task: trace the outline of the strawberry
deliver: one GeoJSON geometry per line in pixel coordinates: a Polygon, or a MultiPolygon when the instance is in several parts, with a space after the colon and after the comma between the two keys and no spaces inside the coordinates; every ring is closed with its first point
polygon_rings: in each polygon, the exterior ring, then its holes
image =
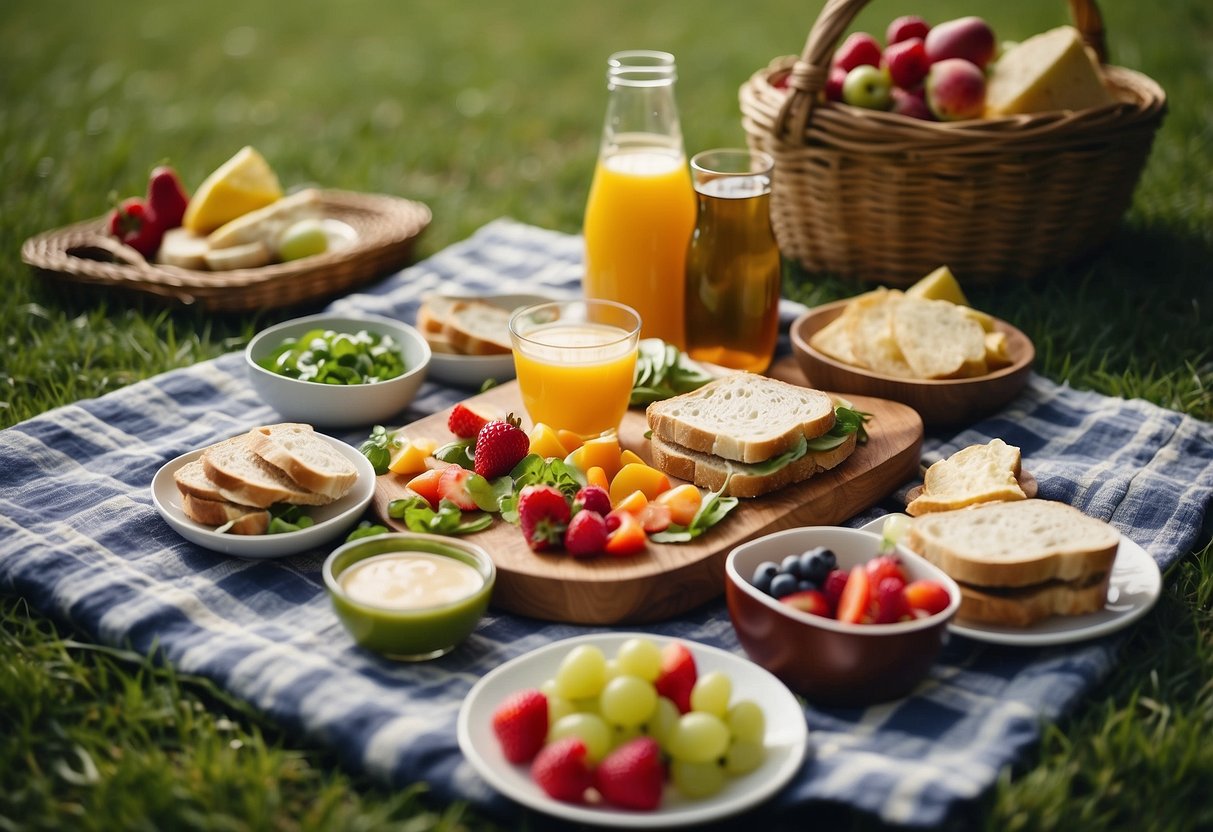
{"type": "Polygon", "coordinates": [[[648,811],[656,809],[660,804],[664,787],[665,777],[658,743],[650,737],[642,736],[624,743],[605,757],[594,772],[594,785],[607,802],[625,809],[648,811]]]}
{"type": "Polygon", "coordinates": [[[950,605],[951,599],[947,589],[938,582],[930,580],[917,580],[912,582],[905,587],[904,594],[909,607],[913,611],[921,611],[929,615],[933,615],[943,611],[950,605]]]}
{"type": "Polygon", "coordinates": [[[407,484],[407,488],[421,496],[429,503],[431,508],[436,509],[441,498],[439,491],[439,482],[445,469],[439,468],[433,468],[425,471],[412,478],[407,484]]]}
{"type": "Polygon", "coordinates": [[[894,555],[881,555],[870,560],[865,564],[872,586],[876,588],[885,577],[898,577],[905,581],[905,575],[899,558],[894,555]]]}
{"type": "Polygon", "coordinates": [[[818,590],[809,589],[809,590],[798,591],[782,597],[779,601],[801,611],[825,617],[831,617],[831,605],[825,594],[818,590]]]}
{"type": "Polygon", "coordinates": [[[529,546],[533,552],[543,551],[561,543],[566,528],[570,519],[570,507],[563,494],[552,485],[532,484],[524,487],[519,493],[517,504],[520,526],[529,546]]]}
{"type": "Polygon", "coordinates": [[[146,203],[158,220],[164,230],[180,227],[189,199],[175,170],[168,166],[158,166],[152,170],[149,180],[146,203]]]}
{"type": "Polygon", "coordinates": [[[870,575],[861,563],[851,569],[837,606],[837,620],[858,624],[862,623],[868,612],[870,600],[870,575]]]}
{"type": "Polygon", "coordinates": [[[606,521],[603,515],[591,510],[583,509],[572,517],[564,536],[564,548],[572,557],[587,557],[599,554],[604,551],[608,536],[606,521]]]}
{"type": "Polygon", "coordinates": [[[594,776],[586,761],[587,751],[584,741],[577,737],[571,736],[556,741],[542,748],[532,763],[531,772],[533,778],[546,794],[557,800],[576,803],[582,802],[586,791],[593,783],[594,776]]]}
{"type": "Polygon", "coordinates": [[[122,201],[110,214],[108,228],[110,234],[137,251],[146,258],[153,258],[160,245],[164,232],[164,228],[146,201],[136,196],[122,201]]]}
{"type": "Polygon", "coordinates": [[[875,586],[872,599],[875,609],[873,617],[874,623],[881,624],[893,623],[901,620],[903,615],[908,615],[910,611],[904,594],[905,582],[903,578],[896,576],[888,576],[881,579],[875,586]]]}
{"type": "Polygon", "coordinates": [[[549,716],[547,698],[542,692],[532,689],[517,691],[505,700],[492,714],[492,727],[506,758],[516,764],[531,761],[544,746],[548,730],[549,716]]]}
{"type": "Polygon", "coordinates": [[[587,485],[579,490],[575,496],[574,503],[580,505],[582,509],[597,513],[605,517],[611,510],[611,503],[608,490],[596,485],[587,485]]]}
{"type": "Polygon", "coordinates": [[[519,419],[510,414],[503,420],[494,420],[487,423],[481,428],[477,435],[474,454],[474,471],[487,478],[495,478],[509,473],[519,461],[529,453],[530,439],[521,429],[519,419]]]}
{"type": "Polygon", "coordinates": [[[625,510],[615,509],[609,513],[606,519],[610,531],[605,548],[606,553],[619,557],[633,556],[646,548],[647,540],[644,527],[637,516],[625,510]]]}
{"type": "Polygon", "coordinates": [[[678,708],[681,713],[689,713],[691,692],[697,679],[697,671],[693,656],[685,645],[680,642],[672,642],[663,649],[661,667],[658,677],[654,684],[658,693],[672,701],[678,708]]]}
{"type": "Polygon", "coordinates": [[[474,472],[457,465],[451,465],[443,470],[438,480],[437,489],[440,499],[446,499],[452,501],[462,510],[476,510],[478,506],[468,490],[467,483],[474,472]]]}
{"type": "Polygon", "coordinates": [[[666,530],[672,522],[672,511],[669,505],[650,501],[641,512],[639,516],[644,531],[648,534],[654,534],[666,530]]]}
{"type": "Polygon", "coordinates": [[[828,572],[825,579],[822,584],[821,588],[827,599],[830,605],[831,610],[836,610],[849,576],[845,570],[835,568],[828,572]]]}
{"type": "Polygon", "coordinates": [[[473,438],[477,437],[481,429],[490,421],[464,404],[460,403],[455,405],[448,417],[448,429],[459,438],[473,438]]]}

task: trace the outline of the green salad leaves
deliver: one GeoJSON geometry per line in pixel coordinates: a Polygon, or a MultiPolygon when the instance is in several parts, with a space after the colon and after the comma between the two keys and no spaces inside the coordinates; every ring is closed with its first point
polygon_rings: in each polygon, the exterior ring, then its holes
{"type": "Polygon", "coordinates": [[[712,380],[713,377],[676,347],[657,338],[649,338],[639,342],[630,406],[641,406],[695,390],[712,380]]]}

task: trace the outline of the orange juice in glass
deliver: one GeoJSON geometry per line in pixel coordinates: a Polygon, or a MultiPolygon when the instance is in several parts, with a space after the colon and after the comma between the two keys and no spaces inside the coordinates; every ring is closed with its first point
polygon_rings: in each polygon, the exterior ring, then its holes
{"type": "Polygon", "coordinates": [[[632,388],[641,320],[634,309],[612,301],[587,300],[547,303],[518,310],[509,321],[517,379],[525,408],[533,421],[588,436],[617,429],[627,409],[632,388]]]}
{"type": "Polygon", "coordinates": [[[609,299],[629,305],[640,313],[643,337],[658,337],[681,348],[684,344],[684,291],[687,242],[695,223],[696,202],[685,155],[674,94],[675,66],[672,54],[637,50],[613,54],[608,63],[608,106],[601,147],[584,217],[585,263],[584,291],[587,298],[609,299]]]}

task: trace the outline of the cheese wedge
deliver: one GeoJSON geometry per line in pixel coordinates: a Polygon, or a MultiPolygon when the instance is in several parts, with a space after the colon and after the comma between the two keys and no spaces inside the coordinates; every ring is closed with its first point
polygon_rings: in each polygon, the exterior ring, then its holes
{"type": "Polygon", "coordinates": [[[994,64],[987,87],[985,114],[986,118],[1010,115],[1059,110],[1080,110],[1114,103],[1115,99],[1103,82],[1101,71],[1084,46],[1078,30],[1071,26],[1063,26],[1034,36],[1011,48],[994,64]]]}

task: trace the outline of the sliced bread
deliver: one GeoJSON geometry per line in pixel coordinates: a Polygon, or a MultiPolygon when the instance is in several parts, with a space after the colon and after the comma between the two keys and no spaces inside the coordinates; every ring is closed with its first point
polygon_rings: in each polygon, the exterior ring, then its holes
{"type": "Polygon", "coordinates": [[[856,447],[856,434],[852,434],[840,445],[828,451],[811,452],[771,473],[764,473],[744,463],[735,462],[713,455],[677,446],[654,434],[651,439],[651,449],[654,466],[668,474],[716,492],[729,480],[724,495],[745,498],[757,497],[791,484],[803,481],[816,474],[835,467],[847,459],[856,447]]]}
{"type": "Polygon", "coordinates": [[[1101,611],[1106,606],[1110,574],[1110,570],[1078,582],[1050,581],[1039,585],[1009,590],[996,590],[958,582],[963,599],[956,616],[959,621],[1021,628],[1028,627],[1044,619],[1057,615],[1078,615],[1101,611]]]}
{"type": "Polygon", "coordinates": [[[270,514],[265,509],[241,505],[222,500],[210,500],[187,493],[182,493],[182,511],[192,520],[203,525],[212,526],[221,526],[232,523],[225,531],[232,534],[249,535],[265,534],[269,526],[270,514]]]}
{"type": "Polygon", "coordinates": [[[357,480],[357,471],[350,461],[314,432],[310,425],[295,423],[284,423],[258,427],[248,433],[248,448],[260,458],[282,472],[301,487],[324,497],[327,503],[347,494],[357,480]]]}
{"type": "Polygon", "coordinates": [[[506,354],[512,351],[509,329],[511,311],[487,302],[476,300],[456,301],[449,311],[443,331],[457,352],[469,355],[483,355],[506,354]]]}
{"type": "Polygon", "coordinates": [[[1027,497],[1017,479],[1020,468],[1020,449],[996,438],[985,444],[965,447],[946,459],[933,463],[926,472],[922,494],[907,505],[906,512],[912,516],[962,508],[973,504],[1006,500],[1023,500],[1027,497]]]}
{"type": "Polygon", "coordinates": [[[990,503],[968,508],[928,514],[911,519],[904,544],[945,571],[956,581],[983,587],[1022,587],[1054,580],[1072,581],[1111,570],[1121,537],[1113,527],[1060,502],[1035,499],[990,503]]]}
{"type": "Polygon", "coordinates": [[[442,334],[450,317],[454,306],[460,299],[443,295],[431,294],[423,297],[417,313],[416,320],[417,328],[425,334],[442,334]]]}
{"type": "Polygon", "coordinates": [[[848,316],[848,332],[853,353],[860,365],[881,374],[901,378],[912,378],[914,374],[894,336],[892,324],[892,314],[903,298],[902,293],[896,290],[876,290],[857,297],[849,306],[855,310],[848,316]]]}
{"type": "Polygon", "coordinates": [[[182,495],[188,495],[201,499],[211,501],[224,501],[228,499],[223,490],[207,476],[206,472],[201,459],[196,459],[178,468],[174,473],[174,481],[182,495]]]}
{"type": "Polygon", "coordinates": [[[694,391],[650,404],[645,414],[653,435],[683,448],[746,463],[762,462],[794,447],[801,436],[811,440],[829,431],[834,425],[834,405],[829,396],[820,391],[749,373],[733,373],[714,380],[694,391]]]}
{"type": "Polygon", "coordinates": [[[200,457],[206,476],[219,487],[226,498],[235,503],[263,508],[278,502],[285,502],[303,505],[322,505],[332,502],[333,498],[302,487],[281,470],[254,453],[250,445],[251,434],[242,434],[208,447],[200,457]]]}
{"type": "Polygon", "coordinates": [[[914,297],[903,297],[891,307],[892,335],[902,355],[916,378],[937,379],[974,376],[986,372],[985,359],[985,332],[977,321],[965,314],[963,308],[943,300],[930,300],[914,297]]]}

